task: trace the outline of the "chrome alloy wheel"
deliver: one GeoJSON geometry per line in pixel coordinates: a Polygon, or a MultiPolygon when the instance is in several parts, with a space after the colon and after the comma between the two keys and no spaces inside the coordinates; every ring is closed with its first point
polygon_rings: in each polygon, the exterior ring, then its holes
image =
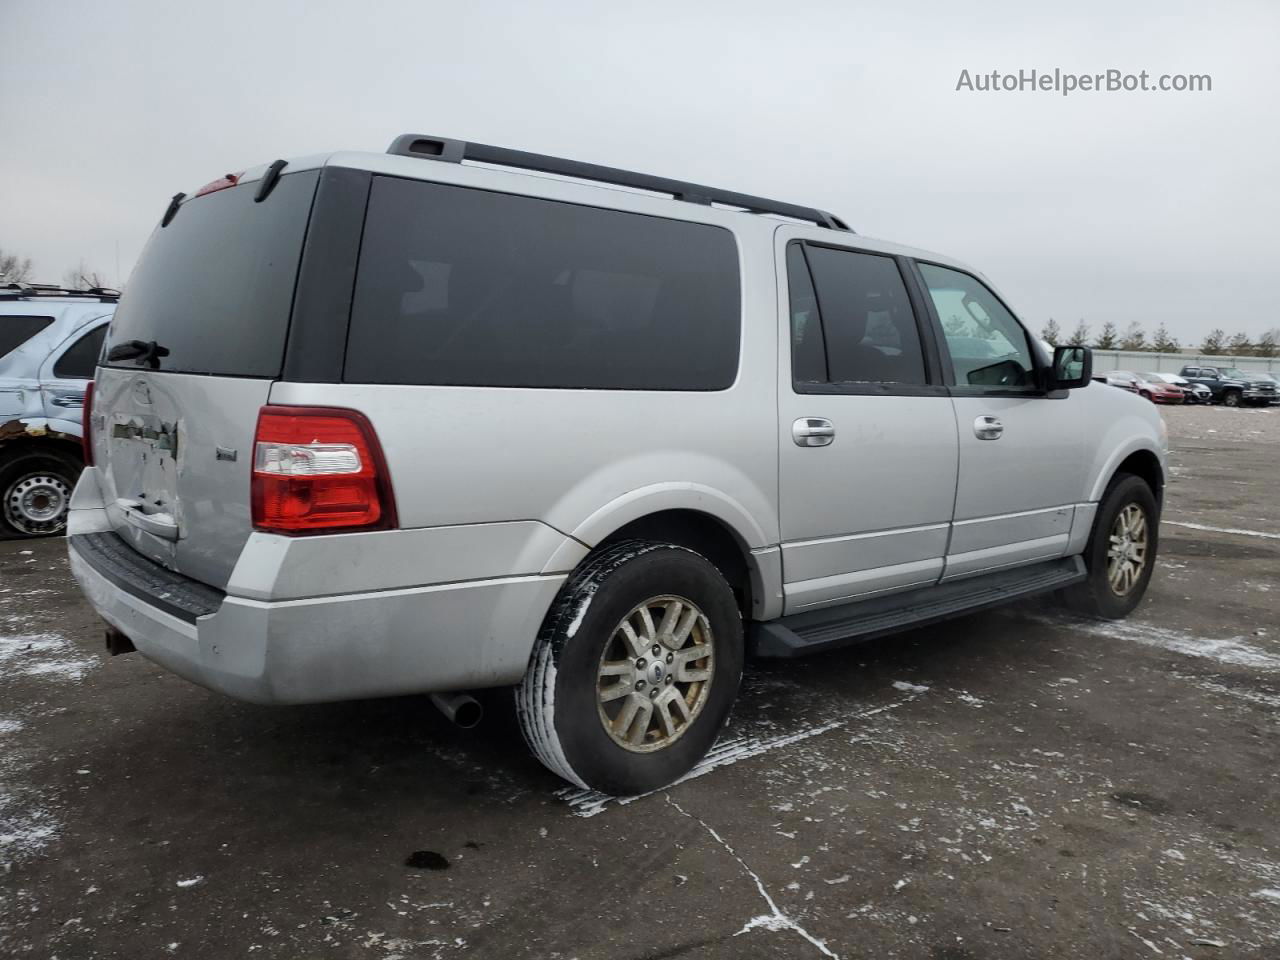
{"type": "Polygon", "coordinates": [[[651,598],[636,606],[622,619],[607,642],[600,661],[597,680],[598,712],[602,725],[615,743],[632,752],[652,752],[669,746],[691,726],[706,703],[715,668],[714,641],[708,618],[697,605],[684,598],[669,595],[651,598]]]}
{"type": "Polygon", "coordinates": [[[1114,594],[1122,597],[1128,595],[1140,579],[1147,563],[1148,541],[1148,528],[1146,515],[1139,505],[1131,502],[1119,512],[1114,521],[1110,532],[1107,559],[1108,584],[1114,594]]]}
{"type": "Polygon", "coordinates": [[[65,526],[71,492],[71,488],[63,478],[49,474],[36,474],[21,477],[5,491],[3,509],[6,520],[22,533],[29,535],[55,534],[65,526]]]}

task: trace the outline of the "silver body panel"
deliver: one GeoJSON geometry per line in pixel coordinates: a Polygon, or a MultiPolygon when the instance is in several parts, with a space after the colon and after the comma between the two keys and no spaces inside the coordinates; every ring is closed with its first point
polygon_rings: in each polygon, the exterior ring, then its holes
{"type": "Polygon", "coordinates": [[[32,437],[54,435],[78,441],[82,432],[82,411],[87,379],[60,377],[54,370],[63,355],[84,336],[109,322],[114,310],[114,304],[59,301],[55,299],[35,299],[0,303],[0,324],[4,315],[53,317],[52,323],[0,359],[0,438],[22,433],[32,437]]]}
{"type": "Polygon", "coordinates": [[[265,380],[148,372],[102,367],[97,373],[93,425],[94,461],[100,465],[105,505],[113,530],[138,551],[170,569],[219,588],[225,586],[252,530],[248,495],[253,439],[258,410],[267,401],[272,382],[265,380]],[[218,448],[237,452],[235,460],[219,459],[218,448]],[[172,532],[162,528],[172,522],[172,532]]]}
{"type": "Polygon", "coordinates": [[[72,504],[70,534],[112,530],[149,558],[228,594],[219,611],[189,624],[149,607],[99,576],[72,550],[73,569],[99,613],[134,639],[140,651],[190,679],[249,700],[299,702],[508,684],[522,676],[540,625],[561,584],[591,549],[627,523],[667,509],[708,514],[732,532],[748,562],[755,619],[763,620],[1083,551],[1097,501],[1120,460],[1139,449],[1166,457],[1159,413],[1146,400],[1097,385],[1057,397],[799,395],[791,387],[784,247],[788,238],[807,237],[892,254],[921,253],[895,244],[632,192],[501,170],[383,155],[340,154],[296,163],[347,167],[714,224],[733,230],[740,260],[742,332],[739,372],[733,385],[720,392],[573,390],[279,382],[99,369],[96,444],[99,467],[85,471],[72,504]],[[251,448],[257,410],[265,403],[349,407],[367,416],[381,441],[396,499],[398,530],[295,538],[252,531],[249,503],[251,448]],[[825,418],[835,430],[832,443],[797,446],[792,425],[800,418],[825,418]],[[973,423],[984,415],[1000,418],[1004,431],[997,440],[978,439],[973,423]],[[161,449],[145,426],[176,428],[177,454],[161,449]],[[148,526],[148,512],[173,521],[175,537],[159,536],[148,526]],[[234,461],[218,460],[218,447],[238,451],[234,461]]]}

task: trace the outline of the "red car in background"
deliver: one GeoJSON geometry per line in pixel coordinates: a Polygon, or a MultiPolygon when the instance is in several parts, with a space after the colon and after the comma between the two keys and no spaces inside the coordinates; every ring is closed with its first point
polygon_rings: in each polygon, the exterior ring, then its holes
{"type": "Polygon", "coordinates": [[[1166,382],[1160,379],[1150,378],[1146,374],[1134,373],[1130,375],[1137,379],[1139,394],[1155,403],[1167,403],[1182,404],[1188,402],[1187,391],[1180,386],[1166,382]]]}

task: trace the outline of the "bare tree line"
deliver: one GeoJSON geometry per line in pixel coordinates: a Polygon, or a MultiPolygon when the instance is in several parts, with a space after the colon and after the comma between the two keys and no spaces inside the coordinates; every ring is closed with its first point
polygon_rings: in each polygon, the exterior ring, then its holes
{"type": "MultiPolygon", "coordinates": [[[[35,268],[32,258],[14,253],[0,246],[0,287],[12,284],[26,284],[35,282],[35,268]]],[[[111,280],[105,273],[88,265],[82,258],[76,266],[65,271],[61,279],[61,287],[70,290],[85,290],[112,287],[111,280]]]]}

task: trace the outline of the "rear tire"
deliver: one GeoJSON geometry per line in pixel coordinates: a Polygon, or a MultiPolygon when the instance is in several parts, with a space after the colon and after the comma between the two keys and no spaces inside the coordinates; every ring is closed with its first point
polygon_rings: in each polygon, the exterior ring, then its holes
{"type": "Polygon", "coordinates": [[[726,722],[739,687],[744,659],[742,620],[732,590],[720,571],[700,554],[674,544],[628,540],[603,548],[568,579],[544,621],[525,677],[516,690],[517,712],[524,737],[535,756],[551,771],[577,785],[613,795],[636,795],[659,789],[684,775],[706,754],[726,722]]]}
{"type": "Polygon", "coordinates": [[[7,462],[0,463],[0,534],[11,537],[28,538],[61,534],[65,530],[71,495],[82,467],[68,458],[49,453],[22,452],[7,462]]]}
{"type": "Polygon", "coordinates": [[[1123,619],[1141,602],[1152,575],[1158,548],[1159,511],[1153,492],[1144,479],[1132,474],[1120,473],[1112,480],[1099,505],[1090,537],[1083,556],[1088,573],[1087,580],[1065,591],[1065,599],[1069,607],[1086,615],[1106,619],[1123,619]]]}

